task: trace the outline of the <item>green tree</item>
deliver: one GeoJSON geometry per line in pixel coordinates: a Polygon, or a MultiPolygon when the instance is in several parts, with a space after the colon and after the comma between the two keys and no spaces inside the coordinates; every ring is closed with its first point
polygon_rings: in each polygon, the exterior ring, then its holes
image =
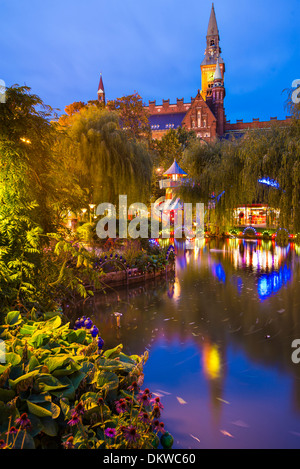
{"type": "Polygon", "coordinates": [[[212,222],[216,232],[225,231],[235,222],[232,217],[234,208],[241,204],[265,203],[271,207],[280,209],[280,215],[279,222],[280,226],[296,233],[300,230],[299,203],[299,198],[300,130],[299,120],[295,116],[284,128],[274,124],[269,130],[248,132],[242,139],[227,141],[217,141],[211,144],[205,145],[200,141],[195,140],[184,152],[183,162],[193,184],[182,187],[180,191],[181,196],[186,200],[201,200],[214,209],[206,212],[209,217],[208,222],[212,222]],[[276,180],[279,185],[278,189],[261,184],[257,180],[267,177],[276,180]]]}
{"type": "Polygon", "coordinates": [[[30,88],[25,86],[21,87],[16,85],[6,90],[6,102],[0,105],[0,145],[1,149],[0,176],[2,184],[0,194],[2,205],[15,206],[12,198],[17,197],[19,203],[36,203],[35,207],[31,212],[31,217],[47,230],[53,226],[49,205],[50,194],[54,192],[53,181],[49,176],[53,165],[52,145],[55,139],[56,131],[50,121],[54,114],[51,107],[45,105],[39,97],[30,93],[30,88]]]}
{"type": "Polygon", "coordinates": [[[120,119],[120,125],[127,133],[130,138],[150,140],[151,132],[148,113],[143,103],[141,96],[136,92],[133,94],[115,99],[107,102],[107,109],[118,112],[120,119]]]}
{"type": "Polygon", "coordinates": [[[150,186],[152,171],[152,161],[146,145],[142,142],[129,139],[127,133],[120,128],[118,113],[110,111],[92,105],[88,105],[72,115],[59,138],[55,149],[57,153],[64,156],[67,162],[69,172],[73,174],[80,187],[86,194],[86,198],[81,200],[81,204],[107,202],[117,204],[119,194],[126,194],[131,202],[139,201],[144,202],[149,201],[150,186]]]}
{"type": "Polygon", "coordinates": [[[64,173],[53,147],[58,135],[56,124],[52,122],[53,112],[51,108],[45,105],[39,97],[31,93],[29,87],[20,87],[16,85],[6,90],[6,103],[0,104],[0,291],[1,311],[12,308],[28,312],[32,307],[39,309],[57,301],[58,286],[62,292],[66,279],[71,288],[79,288],[83,293],[83,286],[77,271],[69,269],[67,277],[63,268],[65,261],[58,252],[54,252],[50,262],[45,260],[51,255],[50,240],[47,234],[49,230],[58,230],[60,219],[56,219],[58,209],[62,210],[63,205],[67,206],[74,196],[74,186],[68,173],[64,173]],[[70,284],[70,275],[74,276],[70,284]],[[55,286],[50,288],[51,281],[55,286]],[[65,183],[69,180],[69,188],[65,183]]]}

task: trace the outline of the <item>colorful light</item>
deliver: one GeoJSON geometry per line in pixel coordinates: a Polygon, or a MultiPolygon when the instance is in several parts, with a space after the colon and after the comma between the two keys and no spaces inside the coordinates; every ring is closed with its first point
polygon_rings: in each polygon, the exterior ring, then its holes
{"type": "Polygon", "coordinates": [[[259,279],[257,285],[259,297],[263,300],[267,298],[273,294],[278,292],[282,287],[287,284],[287,282],[291,280],[291,269],[285,265],[278,270],[280,271],[274,271],[270,273],[262,275],[259,279]]]}
{"type": "Polygon", "coordinates": [[[280,187],[279,183],[275,180],[271,179],[267,177],[265,178],[258,179],[258,182],[262,184],[269,185],[267,186],[273,187],[277,189],[281,188],[280,187]]]}

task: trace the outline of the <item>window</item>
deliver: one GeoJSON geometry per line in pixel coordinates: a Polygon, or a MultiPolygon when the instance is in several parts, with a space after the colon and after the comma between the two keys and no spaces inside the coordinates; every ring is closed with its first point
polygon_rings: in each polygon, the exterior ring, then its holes
{"type": "Polygon", "coordinates": [[[201,112],[199,109],[197,112],[197,127],[201,127],[201,112]]]}

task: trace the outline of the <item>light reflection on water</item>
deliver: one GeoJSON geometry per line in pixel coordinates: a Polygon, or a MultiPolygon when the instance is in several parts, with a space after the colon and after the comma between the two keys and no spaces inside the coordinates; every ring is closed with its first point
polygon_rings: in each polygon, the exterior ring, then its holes
{"type": "Polygon", "coordinates": [[[291,244],[283,249],[272,242],[229,239],[224,242],[204,241],[193,249],[186,250],[184,244],[176,244],[176,272],[174,277],[157,279],[150,283],[99,296],[89,305],[84,305],[84,313],[89,315],[98,326],[107,348],[123,342],[125,353],[141,354],[149,349],[149,359],[145,366],[145,385],[160,396],[165,407],[162,418],[175,440],[174,448],[300,448],[300,368],[291,361],[291,344],[294,338],[300,338],[300,279],[299,248],[291,244]],[[122,312],[121,327],[116,327],[114,311],[122,312]]]}

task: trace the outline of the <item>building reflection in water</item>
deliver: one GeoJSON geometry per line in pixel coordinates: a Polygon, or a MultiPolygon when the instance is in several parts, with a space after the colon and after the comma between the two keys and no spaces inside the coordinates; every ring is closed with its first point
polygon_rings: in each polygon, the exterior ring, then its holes
{"type": "Polygon", "coordinates": [[[258,290],[258,294],[261,299],[265,299],[271,295],[278,292],[283,286],[287,284],[287,282],[291,280],[291,268],[285,265],[278,270],[280,271],[274,271],[263,275],[259,277],[257,288],[258,290]]]}
{"type": "MultiPolygon", "coordinates": [[[[91,311],[87,312],[87,301],[81,314],[91,314],[105,340],[106,349],[122,343],[127,354],[140,354],[149,349],[149,359],[145,368],[146,387],[168,391],[169,399],[166,403],[164,413],[172,424],[172,433],[182,439],[182,424],[192,434],[204,439],[211,432],[211,445],[216,443],[225,414],[234,420],[241,415],[233,416],[230,412],[242,412],[245,420],[255,420],[255,428],[259,433],[262,416],[255,414],[255,405],[261,405],[264,409],[268,403],[274,404],[268,379],[286,406],[286,413],[292,426],[295,410],[300,413],[300,370],[290,360],[291,338],[300,337],[299,309],[300,305],[300,294],[298,286],[300,281],[299,248],[291,243],[284,249],[272,242],[229,239],[225,241],[204,240],[187,249],[184,243],[175,241],[176,255],[176,275],[129,287],[97,297],[90,303],[91,311]],[[121,327],[117,328],[113,314],[117,311],[122,313],[121,327]],[[174,396],[181,396],[188,403],[180,406],[174,396]],[[249,391],[247,397],[241,393],[241,389],[249,391]],[[280,374],[273,374],[274,370],[280,370],[280,374]]],[[[275,414],[281,417],[280,410],[272,408],[265,418],[270,420],[269,431],[273,433],[275,414]]]]}
{"type": "MultiPolygon", "coordinates": [[[[247,241],[239,239],[228,239],[222,250],[212,248],[211,252],[215,254],[216,252],[223,255],[225,259],[229,259],[234,267],[237,271],[250,270],[257,274],[257,290],[259,298],[263,300],[276,293],[292,279],[292,270],[288,263],[288,257],[291,250],[295,250],[294,244],[289,244],[285,247],[277,246],[274,241],[247,241]]],[[[221,261],[210,260],[211,274],[224,284],[226,280],[226,273],[221,261]]],[[[241,277],[235,275],[231,275],[230,280],[237,288],[240,294],[243,282],[241,277]]],[[[299,250],[298,246],[295,247],[299,250]]]]}

